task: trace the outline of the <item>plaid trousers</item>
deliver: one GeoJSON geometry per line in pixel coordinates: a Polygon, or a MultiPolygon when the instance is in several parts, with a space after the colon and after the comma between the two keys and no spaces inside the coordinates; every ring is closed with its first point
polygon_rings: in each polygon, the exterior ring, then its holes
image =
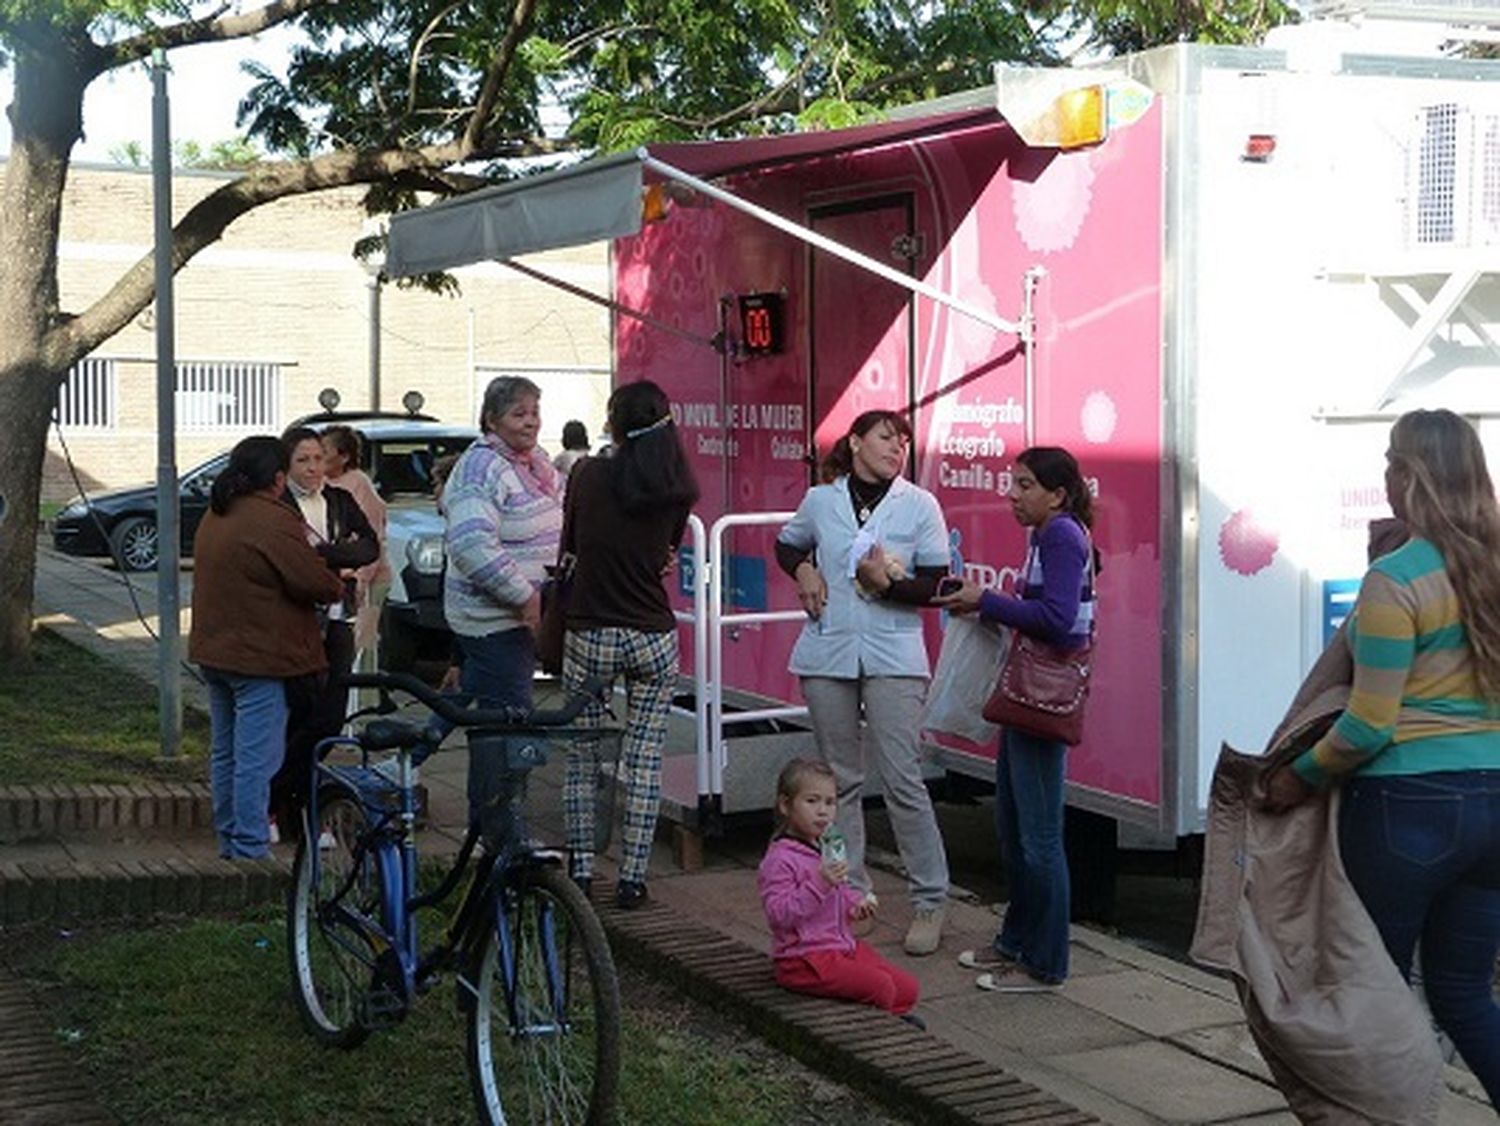
{"type": "MultiPolygon", "coordinates": [[[[564,688],[575,691],[587,676],[597,676],[611,682],[622,673],[626,683],[627,717],[617,781],[624,786],[625,798],[619,879],[645,882],[660,802],[663,748],[666,739],[668,711],[676,688],[679,661],[677,632],[651,633],[629,628],[610,627],[566,632],[562,674],[564,688]]],[[[574,877],[592,876],[596,788],[598,772],[598,740],[580,739],[569,750],[563,796],[567,838],[574,877]]],[[[584,725],[603,725],[604,706],[593,704],[580,719],[584,725]]]]}

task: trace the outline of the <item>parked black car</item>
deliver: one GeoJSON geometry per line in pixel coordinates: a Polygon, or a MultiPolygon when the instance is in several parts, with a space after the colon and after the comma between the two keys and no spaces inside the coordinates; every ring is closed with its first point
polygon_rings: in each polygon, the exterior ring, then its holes
{"type": "MultiPolygon", "coordinates": [[[[319,429],[337,422],[347,423],[362,434],[363,467],[387,501],[403,498],[418,499],[431,496],[430,466],[439,457],[462,452],[474,438],[474,428],[442,423],[426,415],[347,412],[342,414],[327,412],[296,421],[319,429]]],[[[132,571],[154,570],[158,553],[155,485],[109,490],[73,500],[58,513],[53,522],[53,543],[58,550],[74,555],[113,557],[121,568],[132,571]]],[[[179,494],[182,557],[191,557],[196,529],[208,508],[211,485],[229,458],[226,450],[180,477],[179,494]]],[[[398,569],[402,560],[392,560],[398,569]]]]}

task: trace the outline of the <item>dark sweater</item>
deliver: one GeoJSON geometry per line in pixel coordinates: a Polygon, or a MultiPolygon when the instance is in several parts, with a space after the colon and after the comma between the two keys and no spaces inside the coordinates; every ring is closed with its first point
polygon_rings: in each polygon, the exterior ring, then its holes
{"type": "Polygon", "coordinates": [[[677,626],[664,587],[664,568],[680,541],[688,512],[683,505],[666,505],[646,512],[627,514],[621,509],[611,482],[612,463],[606,459],[589,458],[574,465],[567,485],[564,552],[570,551],[577,557],[565,625],[571,630],[617,627],[661,634],[677,626]]]}

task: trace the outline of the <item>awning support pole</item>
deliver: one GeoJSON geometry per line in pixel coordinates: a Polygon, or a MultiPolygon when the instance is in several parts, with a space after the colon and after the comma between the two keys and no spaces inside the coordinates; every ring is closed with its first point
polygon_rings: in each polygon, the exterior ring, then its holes
{"type": "Polygon", "coordinates": [[[995,330],[1020,337],[1026,343],[1026,326],[1003,319],[885,264],[851,249],[808,228],[661,161],[642,150],[642,164],[660,175],[683,184],[705,196],[729,206],[832,255],[868,271],[892,283],[946,306],[995,330]]]}
{"type": "Polygon", "coordinates": [[[1023,278],[1022,344],[1024,352],[1024,436],[1027,447],[1037,444],[1034,413],[1036,368],[1035,361],[1035,296],[1038,285],[1047,272],[1044,266],[1037,264],[1028,269],[1023,278]]]}
{"type": "Polygon", "coordinates": [[[700,344],[717,352],[722,352],[721,342],[717,339],[699,335],[666,323],[616,301],[601,296],[508,258],[496,259],[499,263],[535,280],[562,290],[572,295],[643,322],[655,328],[696,344],[700,344]]]}

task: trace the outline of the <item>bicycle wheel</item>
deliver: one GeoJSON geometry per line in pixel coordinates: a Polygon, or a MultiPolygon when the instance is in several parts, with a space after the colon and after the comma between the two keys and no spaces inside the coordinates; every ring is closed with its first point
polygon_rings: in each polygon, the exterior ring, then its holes
{"type": "Polygon", "coordinates": [[[369,824],[363,805],[353,795],[341,790],[329,790],[319,800],[318,824],[301,841],[295,860],[288,907],[288,942],[294,991],[299,1010],[311,1034],[325,1043],[350,1049],[364,1041],[370,1030],[359,1018],[374,979],[382,895],[377,853],[358,845],[369,824]],[[315,884],[313,857],[318,859],[315,884]]]}
{"type": "Polygon", "coordinates": [[[519,875],[514,885],[499,889],[502,907],[491,915],[486,938],[475,953],[466,982],[477,991],[469,1013],[467,1054],[472,1087],[483,1125],[605,1123],[614,1119],[620,1048],[620,1005],[617,975],[603,928],[584,896],[559,868],[541,867],[519,875]]]}

